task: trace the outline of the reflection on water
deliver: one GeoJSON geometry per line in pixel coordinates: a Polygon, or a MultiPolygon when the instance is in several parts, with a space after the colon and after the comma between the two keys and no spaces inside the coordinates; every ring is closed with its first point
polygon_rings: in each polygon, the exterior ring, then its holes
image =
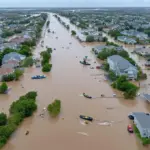
{"type": "MultiPolygon", "coordinates": [[[[135,136],[129,134],[126,129],[129,122],[127,116],[129,112],[136,111],[141,111],[150,112],[149,104],[144,101],[139,100],[140,98],[134,101],[115,98],[116,97],[110,98],[115,92],[118,97],[121,93],[113,90],[107,81],[104,81],[104,73],[102,70],[92,69],[88,66],[83,66],[78,62],[85,56],[89,57],[91,65],[95,67],[100,63],[91,52],[91,47],[94,45],[86,45],[85,47],[78,42],[75,38],[70,35],[66,29],[61,26],[55,18],[51,14],[50,29],[57,32],[54,34],[45,32],[45,36],[41,39],[44,40],[44,49],[38,44],[33,54],[37,55],[47,47],[57,48],[52,54],[52,61],[53,67],[51,72],[46,74],[47,78],[42,80],[31,80],[31,76],[39,74],[43,74],[40,68],[36,68],[34,67],[26,69],[24,76],[20,81],[7,83],[12,89],[9,95],[0,95],[0,100],[1,110],[7,113],[10,105],[13,101],[18,99],[22,95],[29,91],[34,90],[38,92],[37,102],[38,106],[38,109],[34,116],[25,120],[20,126],[8,143],[2,150],[34,150],[32,149],[40,150],[44,148],[47,149],[51,148],[56,150],[63,149],[69,149],[73,150],[82,149],[90,150],[93,149],[97,150],[100,148],[106,150],[110,149],[119,150],[125,150],[129,149],[136,150],[148,150],[148,148],[142,146],[135,136]],[[113,126],[104,128],[94,123],[84,126],[80,124],[78,119],[80,114],[88,115],[102,121],[105,120],[124,120],[123,123],[118,123],[113,126]],[[62,101],[62,108],[60,116],[58,118],[54,119],[49,116],[48,112],[45,113],[43,118],[39,116],[45,106],[46,108],[56,97],[62,101]],[[79,95],[84,92],[93,96],[99,96],[103,94],[107,97],[103,98],[89,100],[79,95]],[[88,133],[88,139],[76,133],[81,132],[88,133]],[[24,134],[27,129],[31,133],[27,136],[24,134]],[[107,110],[106,107],[115,107],[111,110],[107,110]],[[98,77],[92,76],[94,74],[102,74],[98,77]],[[22,83],[24,88],[20,88],[22,83]],[[57,39],[54,37],[60,37],[57,39]],[[69,49],[65,48],[69,47],[69,49]]],[[[147,84],[148,81],[144,81],[143,83],[147,84]]]]}

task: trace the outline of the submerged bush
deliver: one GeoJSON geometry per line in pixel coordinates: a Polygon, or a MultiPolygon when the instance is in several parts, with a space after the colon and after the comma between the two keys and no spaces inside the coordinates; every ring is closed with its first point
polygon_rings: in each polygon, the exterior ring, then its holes
{"type": "Polygon", "coordinates": [[[54,102],[48,105],[47,109],[52,117],[56,117],[60,112],[61,106],[61,101],[56,99],[54,102]]]}

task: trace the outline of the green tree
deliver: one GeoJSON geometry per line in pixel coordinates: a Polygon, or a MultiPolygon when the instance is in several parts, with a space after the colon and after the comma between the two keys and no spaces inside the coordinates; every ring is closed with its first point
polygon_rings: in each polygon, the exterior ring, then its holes
{"type": "Polygon", "coordinates": [[[71,33],[73,36],[76,35],[76,31],[72,30],[71,33]]]}
{"type": "Polygon", "coordinates": [[[50,72],[52,67],[52,64],[47,63],[45,64],[44,65],[42,69],[43,72],[50,72]]]}
{"type": "Polygon", "coordinates": [[[86,38],[86,42],[94,42],[94,36],[92,36],[88,35],[86,38]]]}
{"type": "Polygon", "coordinates": [[[23,67],[26,67],[33,66],[33,64],[34,62],[32,57],[30,56],[31,57],[27,57],[23,62],[23,67]]]}
{"type": "Polygon", "coordinates": [[[29,92],[24,96],[28,99],[32,99],[35,100],[37,96],[37,92],[33,91],[29,92]]]}
{"type": "Polygon", "coordinates": [[[52,48],[47,48],[47,52],[50,53],[52,53],[52,48]]]}
{"type": "Polygon", "coordinates": [[[0,93],[4,94],[7,90],[8,88],[7,84],[4,82],[3,82],[0,87],[0,93]]]}
{"type": "Polygon", "coordinates": [[[16,114],[17,113],[21,114],[23,118],[26,117],[27,117],[31,116],[33,112],[37,109],[37,105],[36,105],[34,100],[30,99],[26,99],[22,100],[19,100],[15,102],[13,102],[10,108],[10,113],[12,114],[16,114]]]}
{"type": "Polygon", "coordinates": [[[46,26],[48,27],[50,23],[50,21],[47,21],[46,26]]]}
{"type": "Polygon", "coordinates": [[[61,107],[61,101],[56,99],[54,102],[48,105],[47,109],[52,117],[55,117],[59,115],[61,107]]]}
{"type": "Polygon", "coordinates": [[[103,37],[102,42],[107,42],[108,40],[108,38],[107,37],[103,37]]]}
{"type": "Polygon", "coordinates": [[[7,115],[3,113],[0,113],[0,126],[6,125],[7,121],[7,115]]]}

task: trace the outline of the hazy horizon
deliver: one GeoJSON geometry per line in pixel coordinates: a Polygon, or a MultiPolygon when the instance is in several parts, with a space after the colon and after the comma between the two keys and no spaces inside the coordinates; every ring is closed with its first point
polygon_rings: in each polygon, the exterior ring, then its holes
{"type": "Polygon", "coordinates": [[[7,7],[7,8],[10,7],[150,7],[150,0],[128,0],[124,1],[120,0],[6,0],[4,1],[0,1],[0,8],[7,7]]]}

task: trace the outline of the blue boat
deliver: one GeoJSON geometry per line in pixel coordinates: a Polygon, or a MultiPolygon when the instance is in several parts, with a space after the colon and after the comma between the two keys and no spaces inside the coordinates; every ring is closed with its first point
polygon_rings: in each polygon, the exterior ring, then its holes
{"type": "Polygon", "coordinates": [[[35,75],[37,76],[33,76],[30,78],[35,79],[43,79],[47,77],[44,75],[35,75]]]}

